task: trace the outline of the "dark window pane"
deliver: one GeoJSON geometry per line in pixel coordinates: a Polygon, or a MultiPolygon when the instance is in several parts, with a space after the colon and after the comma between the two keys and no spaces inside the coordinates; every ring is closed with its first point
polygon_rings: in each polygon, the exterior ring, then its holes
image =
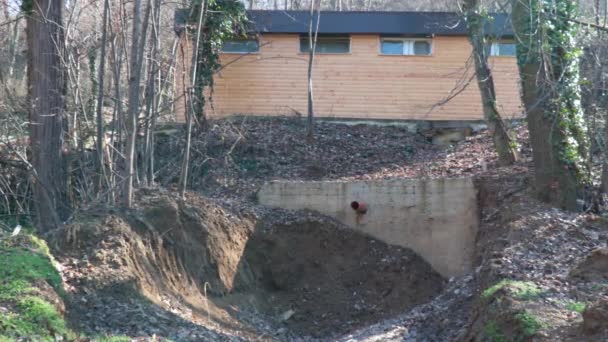
{"type": "Polygon", "coordinates": [[[403,41],[395,41],[385,40],[381,42],[381,54],[397,55],[401,55],[404,53],[403,48],[403,41]]]}
{"type": "Polygon", "coordinates": [[[309,52],[309,39],[305,38],[301,38],[300,41],[300,52],[309,52]]]}
{"type": "Polygon", "coordinates": [[[414,54],[417,55],[430,55],[431,51],[431,44],[427,41],[415,41],[414,44],[414,54]]]}
{"type": "MultiPolygon", "coordinates": [[[[350,53],[350,38],[333,38],[317,37],[316,52],[319,53],[350,53]]],[[[300,52],[309,52],[309,38],[300,38],[300,52]]]]}
{"type": "Polygon", "coordinates": [[[516,54],[516,45],[513,43],[500,43],[499,46],[499,54],[502,56],[515,56],[516,54]]]}
{"type": "Polygon", "coordinates": [[[257,40],[229,40],[224,42],[222,49],[223,52],[246,53],[251,53],[259,51],[259,44],[257,40]]]}

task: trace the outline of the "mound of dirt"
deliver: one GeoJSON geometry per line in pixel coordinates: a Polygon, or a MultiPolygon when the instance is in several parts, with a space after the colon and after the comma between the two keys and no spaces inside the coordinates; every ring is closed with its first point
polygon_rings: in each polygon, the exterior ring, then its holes
{"type": "Polygon", "coordinates": [[[608,297],[604,297],[599,299],[583,312],[583,332],[588,335],[595,335],[602,332],[608,332],[608,297]]]}
{"type": "Polygon", "coordinates": [[[582,280],[592,282],[603,282],[608,281],[608,248],[598,248],[590,253],[584,260],[571,271],[570,276],[582,280]]]}
{"type": "Polygon", "coordinates": [[[74,223],[50,237],[58,258],[64,265],[62,272],[73,301],[68,310],[72,319],[86,331],[97,333],[119,333],[131,336],[148,336],[154,334],[180,340],[237,336],[248,340],[264,334],[284,339],[288,336],[327,336],[348,331],[367,323],[392,315],[429,300],[441,290],[444,281],[428,264],[410,250],[394,247],[342,227],[333,221],[323,218],[311,222],[306,215],[300,223],[280,224],[270,221],[273,215],[258,221],[241,217],[204,198],[193,196],[182,202],[168,194],[156,194],[143,195],[137,208],[128,212],[110,211],[89,212],[78,217],[74,223]],[[193,324],[212,329],[183,337],[179,331],[191,330],[193,324]],[[130,311],[141,313],[137,322],[132,321],[130,311]],[[141,294],[145,303],[134,301],[141,294]],[[144,313],[153,310],[153,316],[144,313]]]}
{"type": "Polygon", "coordinates": [[[391,246],[351,230],[338,227],[334,222],[303,222],[287,225],[276,225],[266,231],[256,231],[250,240],[244,256],[259,282],[269,295],[271,305],[286,312],[291,309],[294,315],[285,322],[288,328],[300,334],[308,334],[319,337],[346,332],[360,326],[401,312],[416,305],[429,301],[441,291],[445,281],[426,262],[410,250],[391,246]]]}

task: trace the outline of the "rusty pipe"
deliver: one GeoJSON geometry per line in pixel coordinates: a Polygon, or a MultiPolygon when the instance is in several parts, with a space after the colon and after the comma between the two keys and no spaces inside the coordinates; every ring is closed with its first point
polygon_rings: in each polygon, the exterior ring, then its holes
{"type": "Polygon", "coordinates": [[[350,205],[353,210],[358,214],[364,214],[367,212],[368,208],[366,203],[361,201],[352,201],[350,205]]]}

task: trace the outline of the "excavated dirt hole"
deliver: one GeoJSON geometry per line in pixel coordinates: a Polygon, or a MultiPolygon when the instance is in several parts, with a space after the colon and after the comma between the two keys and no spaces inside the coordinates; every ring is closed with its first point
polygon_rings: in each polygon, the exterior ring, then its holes
{"type": "Polygon", "coordinates": [[[270,313],[276,316],[282,311],[282,319],[294,314],[282,323],[296,333],[311,335],[318,337],[347,332],[358,327],[404,311],[414,306],[428,301],[441,291],[443,280],[426,262],[410,250],[390,246],[356,232],[336,227],[333,223],[322,222],[304,222],[288,225],[275,225],[269,230],[256,232],[249,241],[243,258],[253,273],[261,296],[270,308],[275,308],[270,313]]]}
{"type": "MultiPolygon", "coordinates": [[[[197,324],[212,324],[240,331],[249,331],[253,337],[259,335],[258,322],[262,319],[276,330],[283,328],[298,336],[328,337],[347,332],[405,311],[414,306],[429,301],[440,292],[445,282],[423,259],[410,250],[389,245],[315,215],[303,214],[286,219],[283,215],[272,215],[259,221],[242,218],[203,198],[194,196],[180,202],[170,196],[150,196],[141,200],[140,207],[134,211],[84,215],[51,238],[59,257],[65,259],[86,259],[87,266],[82,279],[75,276],[69,281],[81,287],[85,284],[87,296],[106,296],[109,288],[114,295],[123,287],[116,284],[135,284],[135,290],[165,309],[169,298],[174,298],[198,318],[197,324]]],[[[80,305],[72,309],[81,326],[98,325],[97,317],[106,317],[107,325],[120,325],[124,319],[105,306],[89,306],[80,314],[80,305]]]]}

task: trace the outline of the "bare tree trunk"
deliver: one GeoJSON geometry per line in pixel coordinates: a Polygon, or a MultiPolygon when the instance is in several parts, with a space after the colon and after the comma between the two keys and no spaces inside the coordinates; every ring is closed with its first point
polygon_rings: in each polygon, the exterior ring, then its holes
{"type": "Polygon", "coordinates": [[[207,8],[207,2],[203,1],[199,10],[198,25],[196,31],[196,43],[194,49],[194,55],[192,59],[192,73],[190,91],[188,95],[188,101],[190,105],[185,112],[188,114],[186,132],[186,145],[184,149],[184,158],[182,161],[182,170],[180,177],[179,187],[180,197],[185,198],[186,194],[186,190],[188,183],[188,170],[190,167],[190,152],[192,141],[192,124],[195,113],[195,107],[194,100],[199,96],[205,96],[201,94],[193,94],[196,88],[199,59],[199,54],[202,30],[204,25],[207,8]]]}
{"type": "MultiPolygon", "coordinates": [[[[142,166],[140,170],[144,185],[149,187],[152,181],[148,179],[148,166],[151,137],[152,133],[150,129],[150,126],[152,114],[152,110],[155,94],[155,66],[150,65],[149,67],[144,98],[145,98],[145,113],[143,127],[144,134],[143,159],[142,166]]],[[[149,64],[153,59],[153,49],[148,52],[149,56],[149,64]]],[[[155,39],[151,35],[150,40],[155,39]]]]}
{"type": "Polygon", "coordinates": [[[315,1],[311,0],[310,7],[310,16],[308,38],[309,36],[309,50],[308,73],[308,100],[307,133],[307,142],[312,143],[314,139],[314,109],[313,86],[313,78],[312,76],[315,53],[319,27],[321,10],[320,1],[319,2],[317,10],[317,17],[316,26],[313,37],[313,25],[315,1]]]}
{"type": "MultiPolygon", "coordinates": [[[[601,94],[604,90],[604,61],[606,48],[605,45],[605,33],[598,28],[597,31],[599,41],[594,61],[600,65],[600,71],[596,73],[596,84],[594,84],[594,95],[592,100],[599,101],[601,94]]],[[[605,124],[603,133],[604,139],[604,149],[602,152],[604,156],[604,159],[602,167],[601,182],[601,190],[603,193],[608,194],[608,124],[605,124]]],[[[600,1],[597,0],[595,5],[596,7],[596,26],[600,26],[600,1]]],[[[607,23],[608,11],[608,0],[604,3],[604,19],[601,25],[605,27],[607,23]]],[[[595,126],[595,116],[597,116],[598,103],[593,103],[594,124],[595,126]]],[[[590,157],[590,164],[592,158],[590,157]]]]}
{"type": "Polygon", "coordinates": [[[104,0],[104,5],[103,14],[100,61],[98,77],[98,87],[96,116],[97,132],[97,139],[96,143],[97,155],[97,166],[99,174],[98,190],[102,192],[103,186],[103,182],[106,177],[106,172],[104,160],[105,138],[104,128],[103,107],[104,87],[105,69],[107,38],[107,26],[109,10],[109,0],[104,0]]]}
{"type": "Polygon", "coordinates": [[[66,178],[63,148],[65,97],[65,67],[62,63],[64,59],[64,33],[62,25],[62,18],[63,2],[59,0],[33,0],[31,4],[31,12],[27,19],[28,63],[29,102],[31,157],[35,180],[34,185],[34,199],[37,212],[39,230],[44,232],[59,226],[62,219],[66,217],[68,212],[64,198],[66,191],[66,178]]]}
{"type": "MultiPolygon", "coordinates": [[[[185,199],[185,194],[187,187],[188,174],[190,159],[191,140],[192,132],[193,119],[195,107],[194,101],[197,96],[204,96],[201,94],[193,94],[196,88],[197,80],[197,71],[199,59],[199,53],[201,38],[201,34],[205,19],[207,2],[205,1],[200,5],[196,41],[192,63],[190,91],[188,93],[189,106],[187,105],[186,114],[187,112],[187,121],[186,144],[183,157],[180,177],[179,188],[180,196],[185,199]]],[[[188,39],[186,30],[186,39],[188,39]]]]}
{"type": "Polygon", "coordinates": [[[253,10],[254,2],[254,0],[249,0],[249,9],[252,10],[253,10]]]}
{"type": "Polygon", "coordinates": [[[124,177],[125,182],[123,196],[124,205],[129,208],[133,205],[133,197],[135,153],[137,130],[137,122],[139,110],[139,90],[141,66],[139,57],[139,50],[141,35],[141,0],[134,0],[133,9],[133,27],[130,66],[131,72],[129,82],[129,97],[127,119],[127,140],[124,177]]]}
{"type": "Polygon", "coordinates": [[[473,50],[473,56],[477,81],[480,91],[485,120],[488,126],[489,132],[492,137],[499,161],[500,165],[509,165],[514,163],[517,158],[517,154],[514,148],[503,121],[498,111],[496,104],[496,95],[493,76],[488,63],[486,36],[484,29],[487,21],[482,14],[483,10],[480,5],[479,0],[464,0],[463,5],[469,33],[469,37],[473,50]]]}
{"type": "Polygon", "coordinates": [[[17,45],[19,40],[20,28],[18,19],[17,18],[13,24],[13,31],[9,45],[9,54],[8,75],[8,79],[12,81],[14,74],[14,68],[16,61],[17,49],[17,45]]]}
{"type": "Polygon", "coordinates": [[[150,37],[152,45],[150,62],[149,77],[149,82],[147,94],[146,105],[144,160],[143,175],[147,186],[154,184],[153,173],[154,134],[153,136],[154,129],[155,117],[157,113],[157,100],[161,94],[156,91],[157,74],[158,76],[158,90],[160,90],[160,41],[160,0],[155,0],[154,3],[152,33],[150,37]]]}

